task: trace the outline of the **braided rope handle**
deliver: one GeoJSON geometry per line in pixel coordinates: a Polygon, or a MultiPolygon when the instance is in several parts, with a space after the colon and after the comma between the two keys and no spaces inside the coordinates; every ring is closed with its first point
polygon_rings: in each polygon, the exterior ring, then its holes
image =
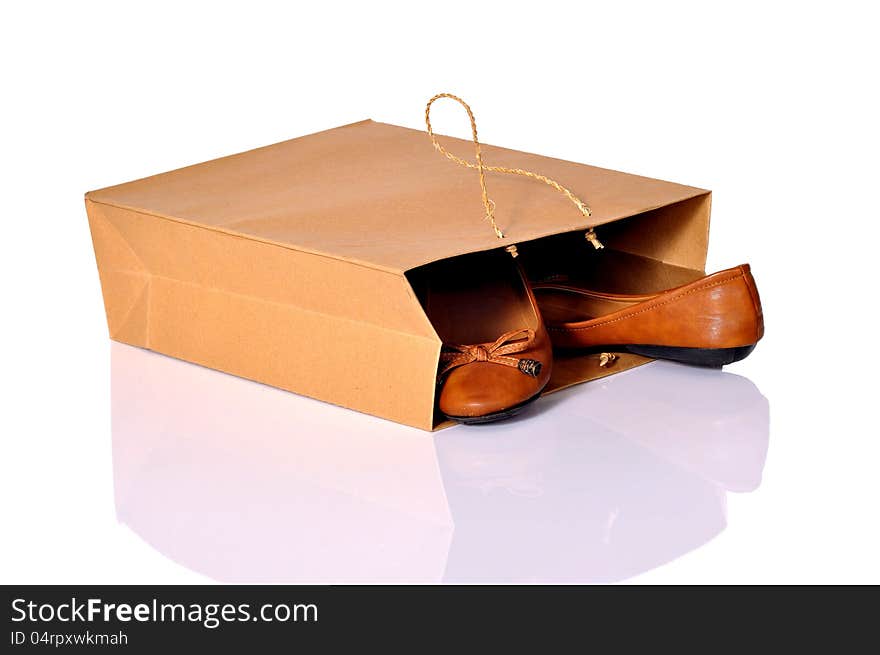
{"type": "Polygon", "coordinates": [[[499,240],[505,236],[498,226],[494,217],[495,203],[489,198],[484,175],[486,171],[520,175],[534,179],[550,186],[566,196],[582,213],[588,219],[592,212],[584,202],[568,189],[552,179],[540,174],[518,168],[511,168],[500,166],[487,166],[483,162],[481,145],[479,139],[474,115],[469,105],[461,98],[449,93],[441,93],[432,97],[428,102],[425,109],[425,120],[428,134],[435,149],[450,160],[462,166],[478,170],[483,202],[486,212],[486,217],[499,240]],[[438,141],[433,131],[430,119],[430,113],[433,103],[442,98],[449,98],[459,103],[466,111],[470,121],[476,156],[476,163],[465,160],[447,151],[438,141]]]}

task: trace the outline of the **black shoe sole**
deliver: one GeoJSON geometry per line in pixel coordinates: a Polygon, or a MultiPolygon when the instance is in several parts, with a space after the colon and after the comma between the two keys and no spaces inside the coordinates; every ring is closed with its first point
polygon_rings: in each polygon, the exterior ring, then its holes
{"type": "Polygon", "coordinates": [[[744,359],[754,350],[755,344],[737,347],[714,349],[708,349],[688,347],[677,347],[642,345],[631,345],[625,346],[626,350],[632,353],[657,359],[665,359],[691,365],[707,367],[720,367],[744,359]]]}
{"type": "Polygon", "coordinates": [[[487,415],[471,417],[467,416],[456,416],[444,414],[445,418],[467,425],[476,425],[485,424],[507,419],[517,415],[530,404],[537,400],[543,392],[543,387],[536,395],[512,407],[487,415]]]}

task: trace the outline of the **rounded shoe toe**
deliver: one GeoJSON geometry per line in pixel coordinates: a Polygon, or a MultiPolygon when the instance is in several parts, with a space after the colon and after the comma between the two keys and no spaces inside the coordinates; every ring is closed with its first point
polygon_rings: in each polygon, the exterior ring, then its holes
{"type": "Polygon", "coordinates": [[[448,376],[441,391],[438,402],[440,411],[449,418],[470,417],[484,417],[510,409],[531,399],[538,394],[546,383],[546,376],[533,377],[522,373],[519,369],[490,363],[478,362],[453,370],[448,376]]]}

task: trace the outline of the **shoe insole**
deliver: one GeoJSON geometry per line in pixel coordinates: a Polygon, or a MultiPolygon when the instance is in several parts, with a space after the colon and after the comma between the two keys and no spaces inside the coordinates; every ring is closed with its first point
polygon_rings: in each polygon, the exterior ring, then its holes
{"type": "Polygon", "coordinates": [[[585,321],[602,316],[630,307],[635,303],[590,297],[560,289],[540,289],[535,289],[535,294],[545,323],[555,325],[566,323],[585,321]]]}
{"type": "Polygon", "coordinates": [[[596,291],[619,294],[641,294],[656,293],[692,282],[704,276],[704,272],[680,267],[639,256],[613,250],[609,248],[596,252],[579,242],[575,257],[567,250],[557,252],[538,246],[533,253],[523,248],[523,260],[533,282],[558,282],[596,291]]]}

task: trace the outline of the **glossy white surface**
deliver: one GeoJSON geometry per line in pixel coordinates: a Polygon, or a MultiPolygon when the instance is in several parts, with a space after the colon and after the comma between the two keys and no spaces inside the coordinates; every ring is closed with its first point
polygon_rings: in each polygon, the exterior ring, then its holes
{"type": "Polygon", "coordinates": [[[176,562],[218,580],[228,582],[583,582],[620,580],[654,568],[703,545],[726,528],[728,492],[749,492],[759,487],[768,445],[769,403],[749,380],[732,374],[657,363],[543,399],[524,416],[502,425],[451,428],[432,436],[129,346],[112,344],[112,419],[114,494],[117,517],[154,548],[176,562]]]}
{"type": "MultiPolygon", "coordinates": [[[[0,21],[3,211],[3,394],[0,463],[0,582],[173,583],[223,581],[627,581],[647,583],[762,582],[880,582],[876,373],[878,211],[876,63],[880,58],[868,4],[840,2],[831,7],[744,2],[734,8],[696,3],[549,3],[525,14],[506,3],[450,2],[438,7],[243,5],[237,9],[154,2],[148,12],[115,2],[16,4],[0,21]],[[712,188],[714,192],[709,271],[751,261],[765,305],[768,335],[749,358],[719,373],[660,363],[547,398],[516,422],[429,435],[109,342],[81,194],[92,189],[365,118],[421,128],[424,101],[441,89],[459,93],[471,102],[486,142],[712,188]]],[[[454,107],[437,106],[437,131],[466,136],[467,124],[454,107]]],[[[475,221],[481,216],[475,181],[475,221]]]]}

